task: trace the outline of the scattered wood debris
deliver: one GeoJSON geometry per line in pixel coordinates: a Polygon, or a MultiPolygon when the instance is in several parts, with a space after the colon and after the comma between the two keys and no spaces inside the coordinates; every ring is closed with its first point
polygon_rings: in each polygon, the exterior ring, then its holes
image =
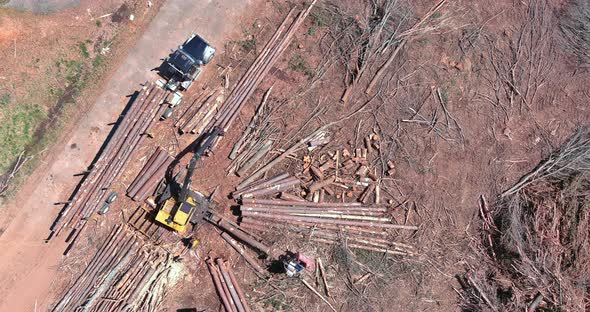
{"type": "Polygon", "coordinates": [[[272,88],[271,86],[266,92],[255,114],[251,119],[249,124],[233,148],[229,156],[232,161],[228,170],[228,174],[234,173],[239,176],[243,176],[272,149],[274,142],[273,136],[279,132],[278,128],[274,126],[274,124],[271,118],[275,108],[269,108],[266,104],[272,88]]]}

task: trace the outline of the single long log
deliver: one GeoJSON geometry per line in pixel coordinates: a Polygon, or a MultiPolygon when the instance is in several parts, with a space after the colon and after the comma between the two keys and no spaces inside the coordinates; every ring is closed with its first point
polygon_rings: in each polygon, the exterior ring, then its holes
{"type": "Polygon", "coordinates": [[[370,207],[372,206],[364,206],[360,203],[356,202],[346,203],[318,203],[303,201],[290,201],[269,199],[243,198],[242,203],[249,206],[260,205],[265,205],[288,206],[296,206],[319,207],[370,207]]]}
{"type": "Polygon", "coordinates": [[[247,302],[245,294],[236,277],[231,266],[228,266],[224,269],[226,269],[229,275],[231,281],[235,288],[239,298],[244,308],[245,312],[250,312],[251,310],[247,302]]]}
{"type": "Polygon", "coordinates": [[[268,255],[270,255],[270,247],[267,246],[253,238],[252,235],[246,232],[239,228],[232,225],[224,220],[220,220],[213,223],[217,225],[222,229],[243,242],[263,252],[268,255]]]}
{"type": "Polygon", "coordinates": [[[263,188],[285,179],[289,177],[289,173],[282,173],[269,179],[257,181],[251,184],[238,189],[231,194],[233,198],[236,198],[240,196],[246,192],[250,192],[258,189],[263,188]]]}
{"type": "Polygon", "coordinates": [[[246,252],[246,250],[241,246],[240,246],[238,242],[231,237],[228,233],[225,232],[221,234],[221,236],[238,254],[244,258],[244,259],[255,271],[256,272],[261,275],[265,275],[266,273],[254,258],[246,252]]]}
{"type": "Polygon", "coordinates": [[[242,198],[246,198],[255,197],[276,193],[289,189],[301,183],[299,179],[295,177],[291,177],[281,181],[277,182],[277,184],[263,188],[258,189],[253,191],[242,194],[242,198]]]}
{"type": "Polygon", "coordinates": [[[299,213],[308,214],[334,214],[345,215],[368,216],[383,216],[383,212],[377,211],[352,210],[348,210],[345,208],[335,209],[325,208],[303,207],[257,207],[241,206],[240,209],[242,211],[250,211],[262,213],[289,214],[295,214],[299,213]]]}
{"type": "Polygon", "coordinates": [[[376,222],[391,222],[391,218],[369,216],[359,215],[343,214],[335,213],[320,213],[298,212],[270,212],[272,213],[245,210],[241,212],[243,216],[265,216],[269,215],[286,216],[291,216],[312,217],[324,219],[349,220],[354,220],[376,222]]]}
{"type": "MultiPolygon", "coordinates": [[[[256,217],[265,218],[269,219],[287,221],[285,222],[294,221],[298,221],[318,223],[322,223],[343,225],[365,227],[373,227],[395,229],[414,230],[418,230],[418,226],[406,225],[400,225],[387,223],[369,222],[353,221],[333,219],[328,219],[313,217],[294,216],[288,215],[259,214],[254,216],[256,217]]],[[[248,216],[247,212],[243,212],[243,216],[248,216]]]]}
{"type": "MultiPolygon", "coordinates": [[[[385,253],[393,255],[405,256],[410,255],[407,253],[394,250],[379,248],[367,246],[356,244],[347,244],[347,248],[348,247],[355,249],[359,249],[378,252],[385,253]]],[[[338,243],[337,241],[327,239],[317,238],[311,238],[312,241],[317,242],[328,244],[332,245],[338,243]]]]}

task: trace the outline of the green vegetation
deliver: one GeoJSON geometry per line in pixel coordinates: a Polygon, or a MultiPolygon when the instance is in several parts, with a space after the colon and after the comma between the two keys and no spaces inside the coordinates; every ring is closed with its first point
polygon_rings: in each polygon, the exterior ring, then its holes
{"type": "Polygon", "coordinates": [[[315,26],[311,26],[308,30],[307,35],[312,36],[314,36],[316,34],[316,30],[315,26]]]}
{"type": "Polygon", "coordinates": [[[330,19],[327,14],[319,9],[314,9],[310,14],[311,22],[312,20],[312,25],[318,27],[324,27],[329,25],[330,23],[330,19]]]}
{"type": "Polygon", "coordinates": [[[102,27],[102,22],[100,20],[96,20],[96,26],[98,27],[102,27]]]}
{"type": "Polygon", "coordinates": [[[86,59],[90,57],[87,46],[85,42],[80,42],[79,45],[79,47],[83,57],[86,59]]]}
{"type": "MultiPolygon", "coordinates": [[[[74,45],[81,53],[77,56],[58,55],[50,65],[45,67],[38,78],[32,79],[24,75],[22,80],[32,85],[26,87],[27,93],[16,98],[7,93],[0,93],[0,174],[8,170],[17,155],[24,151],[28,155],[37,156],[44,150],[58,139],[69,118],[78,107],[77,98],[82,91],[87,87],[89,81],[100,76],[104,68],[105,59],[103,55],[97,53],[95,57],[91,59],[87,44],[92,44],[92,40],[86,40],[74,45]]],[[[34,157],[28,161],[11,182],[11,188],[3,195],[12,196],[28,175],[37,167],[40,157],[34,157]]],[[[100,46],[111,45],[112,40],[102,42],[100,46]]]]}
{"type": "Polygon", "coordinates": [[[286,304],[279,299],[275,298],[271,298],[264,301],[263,304],[265,308],[270,308],[271,306],[273,311],[286,311],[291,310],[289,305],[286,304]]]}
{"type": "Polygon", "coordinates": [[[3,146],[0,150],[0,172],[5,172],[13,161],[14,156],[20,153],[26,145],[30,143],[33,137],[36,125],[46,117],[45,111],[38,105],[19,105],[9,109],[5,112],[5,116],[0,124],[0,146],[3,146]]]}
{"type": "Polygon", "coordinates": [[[448,103],[448,94],[446,90],[447,89],[441,88],[440,89],[440,95],[441,99],[445,105],[446,104],[448,103]]]}
{"type": "Polygon", "coordinates": [[[10,94],[7,93],[0,96],[0,105],[1,107],[5,107],[9,104],[11,99],[10,94]]]}
{"type": "Polygon", "coordinates": [[[256,39],[252,38],[250,39],[239,41],[237,41],[237,43],[241,48],[244,52],[249,52],[255,49],[256,45],[256,39]]]}
{"type": "Polygon", "coordinates": [[[441,17],[443,15],[439,12],[435,12],[431,15],[431,19],[437,19],[441,17]]]}
{"type": "Polygon", "coordinates": [[[293,70],[295,71],[304,73],[307,77],[312,77],[314,73],[313,71],[305,60],[301,55],[296,55],[294,56],[293,56],[289,63],[289,67],[293,70]]]}
{"type": "Polygon", "coordinates": [[[102,65],[104,60],[102,54],[101,56],[100,54],[96,56],[93,61],[92,64],[95,69],[101,66],[102,65]]]}

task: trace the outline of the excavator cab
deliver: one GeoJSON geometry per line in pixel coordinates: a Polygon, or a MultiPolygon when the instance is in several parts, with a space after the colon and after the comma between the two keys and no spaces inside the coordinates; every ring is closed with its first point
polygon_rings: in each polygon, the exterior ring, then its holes
{"type": "Polygon", "coordinates": [[[196,206],[192,198],[188,198],[186,201],[179,203],[173,198],[170,198],[163,203],[163,205],[156,215],[156,221],[157,221],[169,227],[178,232],[183,233],[185,232],[193,214],[196,206]],[[172,214],[174,209],[177,213],[172,214]]]}
{"type": "Polygon", "coordinates": [[[173,196],[165,200],[162,204],[155,217],[156,221],[180,233],[185,233],[189,226],[196,225],[203,217],[206,210],[209,209],[210,201],[204,195],[199,192],[189,191],[189,194],[185,201],[180,202],[173,196]]]}

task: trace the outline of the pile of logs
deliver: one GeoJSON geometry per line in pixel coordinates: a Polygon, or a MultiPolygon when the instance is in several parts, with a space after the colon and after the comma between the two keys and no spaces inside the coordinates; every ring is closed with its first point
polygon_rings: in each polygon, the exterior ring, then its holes
{"type": "Polygon", "coordinates": [[[299,185],[302,182],[296,177],[291,176],[287,173],[283,173],[276,176],[270,178],[257,181],[238,189],[231,194],[233,198],[248,198],[259,197],[278,193],[292,188],[299,185]]]}
{"type": "Polygon", "coordinates": [[[151,247],[139,237],[127,229],[126,224],[120,224],[114,227],[83,272],[65,293],[52,311],[156,311],[163,296],[164,286],[170,264],[170,260],[167,254],[151,247]]]}
{"type": "Polygon", "coordinates": [[[127,189],[127,195],[135,201],[144,201],[149,195],[153,193],[158,184],[164,176],[167,169],[173,161],[173,157],[160,147],[157,147],[154,153],[150,157],[137,176],[127,189]]]}
{"type": "Polygon", "coordinates": [[[205,132],[210,127],[208,127],[217,111],[220,104],[223,100],[223,88],[218,88],[212,91],[207,88],[198,95],[180,116],[173,126],[178,128],[180,133],[187,133],[189,132],[197,135],[205,132]]]}
{"type": "Polygon", "coordinates": [[[136,232],[150,241],[157,245],[170,233],[169,230],[160,225],[154,221],[153,215],[150,214],[150,209],[145,206],[146,205],[141,205],[132,213],[127,222],[136,232]]]}
{"type": "Polygon", "coordinates": [[[260,199],[242,198],[240,209],[242,218],[241,227],[258,231],[266,231],[269,224],[289,225],[292,230],[300,234],[309,233],[309,238],[313,241],[332,244],[344,237],[348,242],[348,247],[399,255],[411,255],[415,254],[414,248],[406,244],[394,242],[388,239],[389,235],[387,231],[392,229],[405,230],[418,230],[417,226],[394,224],[387,214],[387,207],[374,205],[368,206],[361,203],[316,203],[300,200],[260,199]]]}
{"type": "Polygon", "coordinates": [[[83,229],[87,219],[97,211],[108,195],[108,189],[112,184],[122,173],[130,160],[133,153],[157,118],[167,106],[161,104],[169,93],[152,83],[148,83],[137,95],[129,105],[128,109],[119,121],[93,165],[89,169],[85,177],[73,194],[71,199],[61,212],[51,228],[53,237],[59,235],[61,231],[69,227],[73,231],[67,236],[70,243],[68,250],[70,250],[79,234],[83,229]]]}
{"type": "Polygon", "coordinates": [[[219,295],[226,312],[249,312],[251,310],[246,300],[246,297],[231,267],[226,262],[219,258],[214,261],[209,258],[206,262],[211,275],[215,287],[219,295]]]}
{"type": "Polygon", "coordinates": [[[267,107],[266,103],[272,87],[265,94],[261,103],[258,107],[255,114],[251,119],[249,124],[233,148],[229,156],[232,161],[228,171],[228,175],[234,173],[239,176],[243,176],[249,172],[251,168],[265,156],[272,148],[275,140],[273,137],[277,135],[279,131],[275,126],[271,118],[274,109],[267,107]]]}
{"type": "Polygon", "coordinates": [[[311,10],[317,0],[314,0],[306,9],[302,11],[294,18],[292,18],[294,10],[290,11],[282,23],[264,47],[254,62],[238,82],[228,97],[215,117],[215,126],[218,126],[226,132],[237,117],[241,109],[268,72],[280,57],[289,44],[293,36],[311,10]]]}
{"type": "MultiPolygon", "coordinates": [[[[380,160],[374,155],[380,155],[381,141],[378,133],[374,132],[360,140],[363,145],[350,151],[347,148],[323,152],[319,156],[303,155],[303,170],[295,176],[284,173],[268,178],[252,182],[250,178],[244,180],[231,195],[240,205],[241,218],[240,227],[262,233],[267,232],[270,225],[284,227],[311,241],[330,244],[345,241],[348,247],[397,255],[416,255],[416,250],[410,245],[392,241],[393,231],[404,230],[416,231],[419,227],[412,225],[395,223],[390,212],[391,199],[387,204],[382,204],[381,193],[382,174],[395,175],[395,164],[391,161],[380,160]],[[375,165],[380,163],[385,167],[378,171],[375,165]]],[[[314,151],[317,146],[325,144],[330,140],[327,134],[312,136],[313,140],[307,140],[308,152],[314,151]]]]}

